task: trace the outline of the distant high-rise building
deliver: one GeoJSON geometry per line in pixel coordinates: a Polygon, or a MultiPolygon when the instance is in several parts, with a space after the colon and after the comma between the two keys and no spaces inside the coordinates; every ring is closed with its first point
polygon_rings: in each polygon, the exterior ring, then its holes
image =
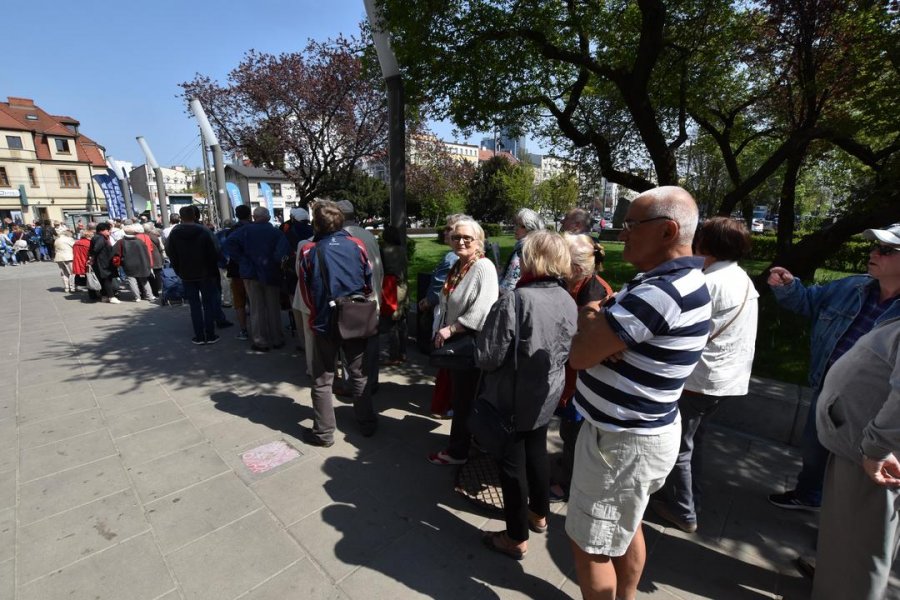
{"type": "Polygon", "coordinates": [[[525,137],[513,137],[508,130],[499,130],[495,135],[483,138],[480,144],[482,148],[493,151],[503,151],[511,153],[515,157],[520,157],[520,151],[525,152],[525,137]]]}

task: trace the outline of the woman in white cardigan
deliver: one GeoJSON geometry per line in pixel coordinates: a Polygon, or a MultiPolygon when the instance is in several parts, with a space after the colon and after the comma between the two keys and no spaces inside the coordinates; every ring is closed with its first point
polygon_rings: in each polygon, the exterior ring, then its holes
{"type": "MultiPolygon", "coordinates": [[[[451,336],[463,334],[476,335],[481,329],[491,308],[499,294],[498,281],[495,267],[484,255],[484,231],[476,221],[466,216],[455,223],[450,234],[451,247],[459,259],[449,272],[440,297],[440,324],[434,338],[434,346],[439,349],[451,336]]],[[[453,412],[449,446],[445,449],[431,454],[428,458],[433,464],[442,465],[464,464],[468,459],[471,437],[467,423],[478,380],[479,370],[474,368],[451,371],[451,401],[453,412]]]]}
{"type": "Polygon", "coordinates": [[[72,232],[68,230],[63,230],[54,242],[54,259],[58,266],[63,283],[65,293],[76,291],[73,270],[73,248],[75,241],[72,232]]]}

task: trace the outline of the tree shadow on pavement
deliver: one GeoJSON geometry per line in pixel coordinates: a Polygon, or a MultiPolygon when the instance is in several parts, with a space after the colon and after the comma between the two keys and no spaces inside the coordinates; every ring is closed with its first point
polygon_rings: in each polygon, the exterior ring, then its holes
{"type": "Polygon", "coordinates": [[[279,431],[294,438],[300,439],[302,434],[301,421],[312,417],[312,408],[296,404],[292,398],[270,394],[239,395],[233,392],[214,392],[209,396],[218,410],[242,417],[254,423],[263,425],[274,431],[279,431]]]}

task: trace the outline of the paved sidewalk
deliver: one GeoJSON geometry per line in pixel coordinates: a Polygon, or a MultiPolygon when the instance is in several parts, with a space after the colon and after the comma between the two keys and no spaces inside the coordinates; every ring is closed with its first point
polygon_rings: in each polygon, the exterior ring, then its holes
{"type": "MultiPolygon", "coordinates": [[[[383,368],[376,403],[382,416],[376,437],[364,439],[356,429],[350,405],[336,402],[339,434],[332,449],[313,448],[300,442],[300,425],[310,425],[312,412],[302,356],[291,347],[266,354],[251,354],[230,328],[216,346],[192,346],[187,307],[160,307],[146,303],[94,304],[62,292],[54,264],[0,268],[0,417],[0,599],[45,600],[76,598],[107,600],[241,599],[516,598],[579,598],[564,526],[564,511],[550,517],[550,534],[532,537],[527,558],[519,563],[485,550],[479,542],[479,531],[503,528],[452,492],[453,470],[427,464],[425,455],[445,444],[450,424],[428,418],[431,387],[427,367],[383,368]],[[286,441],[300,455],[268,472],[254,473],[240,460],[244,452],[275,441],[286,441]]],[[[717,428],[708,439],[706,507],[698,534],[686,535],[649,520],[646,526],[649,557],[639,599],[703,598],[725,599],[808,598],[809,586],[791,566],[796,554],[811,550],[815,535],[814,517],[769,506],[765,494],[789,483],[799,464],[794,449],[717,428]]]]}

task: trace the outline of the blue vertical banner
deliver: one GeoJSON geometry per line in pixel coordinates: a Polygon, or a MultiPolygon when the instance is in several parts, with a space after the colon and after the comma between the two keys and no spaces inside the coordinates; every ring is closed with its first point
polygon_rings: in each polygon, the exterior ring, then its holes
{"type": "Polygon", "coordinates": [[[107,169],[107,174],[99,175],[95,175],[94,178],[100,186],[105,196],[109,217],[113,219],[123,219],[127,216],[124,197],[118,179],[112,170],[107,169]]]}
{"type": "Polygon", "coordinates": [[[231,202],[232,210],[243,203],[241,193],[238,187],[235,183],[231,182],[226,182],[226,190],[231,202]]]}
{"type": "Polygon", "coordinates": [[[274,216],[273,208],[274,210],[273,192],[271,188],[268,183],[264,182],[260,182],[259,185],[260,192],[265,196],[266,206],[271,216],[275,217],[274,216]]]}

